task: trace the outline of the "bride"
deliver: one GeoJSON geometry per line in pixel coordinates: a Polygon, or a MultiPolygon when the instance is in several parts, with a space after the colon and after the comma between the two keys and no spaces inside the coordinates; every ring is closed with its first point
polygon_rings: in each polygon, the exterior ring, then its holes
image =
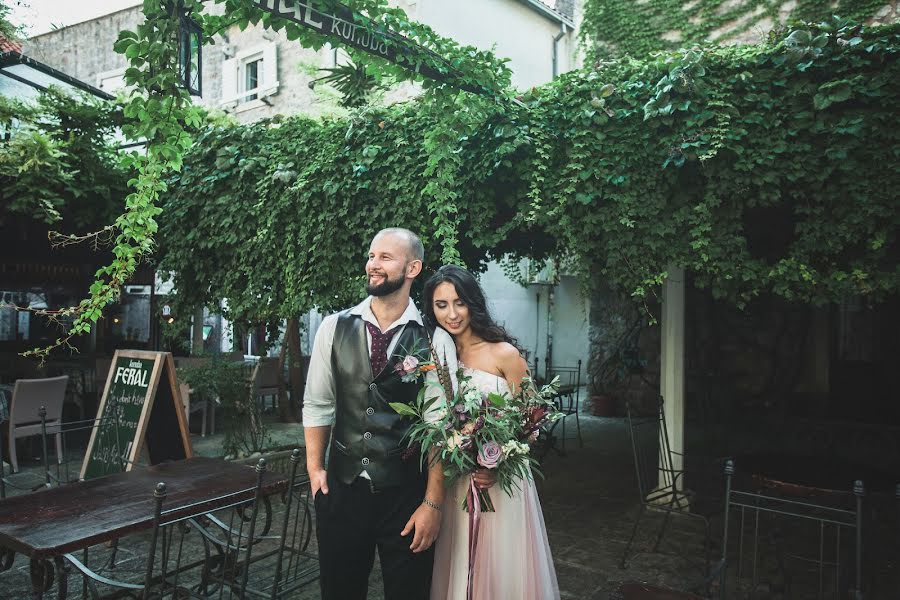
{"type": "MultiPolygon", "coordinates": [[[[496,512],[481,513],[472,587],[474,600],[558,600],[560,595],[539,500],[533,480],[526,478],[510,496],[497,487],[490,492],[496,512]]],[[[440,268],[425,284],[423,305],[430,327],[440,326],[454,337],[460,364],[469,383],[484,392],[510,393],[518,389],[527,373],[527,366],[511,338],[501,326],[495,323],[488,312],[484,295],[475,277],[467,270],[453,264],[440,268]]],[[[461,480],[447,491],[441,531],[436,544],[431,600],[464,600],[467,594],[468,572],[468,514],[459,508],[469,482],[461,480]]],[[[484,469],[475,474],[476,485],[489,488],[497,481],[489,470],[484,469]]]]}

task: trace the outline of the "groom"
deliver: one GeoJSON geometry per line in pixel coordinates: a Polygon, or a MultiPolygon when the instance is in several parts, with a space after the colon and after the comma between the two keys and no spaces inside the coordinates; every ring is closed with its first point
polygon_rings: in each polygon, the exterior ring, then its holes
{"type": "MultiPolygon", "coordinates": [[[[418,454],[404,458],[405,434],[410,424],[388,406],[388,402],[414,403],[423,383],[404,383],[393,367],[414,349],[428,348],[428,333],[410,296],[411,285],[422,269],[424,254],[422,242],[409,229],[391,228],[380,231],[371,242],[366,267],[368,297],[355,307],[325,318],[317,331],[312,352],[303,409],[308,471],[314,498],[323,600],[365,600],[376,547],[379,554],[386,600],[428,600],[433,560],[433,544],[440,528],[444,490],[441,464],[434,464],[423,473],[418,454]],[[328,466],[324,457],[331,437],[328,466]]],[[[433,335],[434,348],[443,361],[445,354],[451,374],[456,372],[456,350],[451,337],[439,327],[433,335]]]]}

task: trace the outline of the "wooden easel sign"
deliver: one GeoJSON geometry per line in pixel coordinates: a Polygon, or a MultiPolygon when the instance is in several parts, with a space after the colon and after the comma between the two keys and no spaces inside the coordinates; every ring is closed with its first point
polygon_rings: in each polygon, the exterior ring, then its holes
{"type": "Polygon", "coordinates": [[[192,457],[192,451],[186,419],[175,376],[174,363],[171,353],[130,350],[118,350],[114,355],[94,424],[80,475],[82,480],[130,470],[139,458],[145,442],[150,464],[192,457]]]}

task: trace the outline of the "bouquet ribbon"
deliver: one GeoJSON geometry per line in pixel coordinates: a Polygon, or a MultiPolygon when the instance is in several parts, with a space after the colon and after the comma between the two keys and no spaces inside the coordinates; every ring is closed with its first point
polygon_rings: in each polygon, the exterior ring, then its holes
{"type": "Polygon", "coordinates": [[[468,533],[469,537],[468,554],[467,600],[472,600],[473,596],[473,586],[475,559],[477,546],[479,523],[479,519],[481,508],[478,490],[473,475],[470,479],[469,489],[467,495],[468,521],[468,533]]]}

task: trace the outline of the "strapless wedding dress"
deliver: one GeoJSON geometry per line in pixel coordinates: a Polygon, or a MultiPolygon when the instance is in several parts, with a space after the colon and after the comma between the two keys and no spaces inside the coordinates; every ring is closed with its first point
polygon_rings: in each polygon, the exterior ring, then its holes
{"type": "MultiPolygon", "coordinates": [[[[489,490],[496,512],[481,512],[473,581],[473,600],[558,600],[560,595],[540,503],[533,479],[526,479],[510,496],[497,485],[489,490]]],[[[431,600],[466,600],[468,564],[468,513],[460,508],[467,490],[468,480],[460,480],[447,490],[444,504],[442,525],[436,544],[431,600]]],[[[510,393],[505,379],[491,373],[464,367],[464,376],[469,377],[469,384],[484,392],[510,393]]]]}

